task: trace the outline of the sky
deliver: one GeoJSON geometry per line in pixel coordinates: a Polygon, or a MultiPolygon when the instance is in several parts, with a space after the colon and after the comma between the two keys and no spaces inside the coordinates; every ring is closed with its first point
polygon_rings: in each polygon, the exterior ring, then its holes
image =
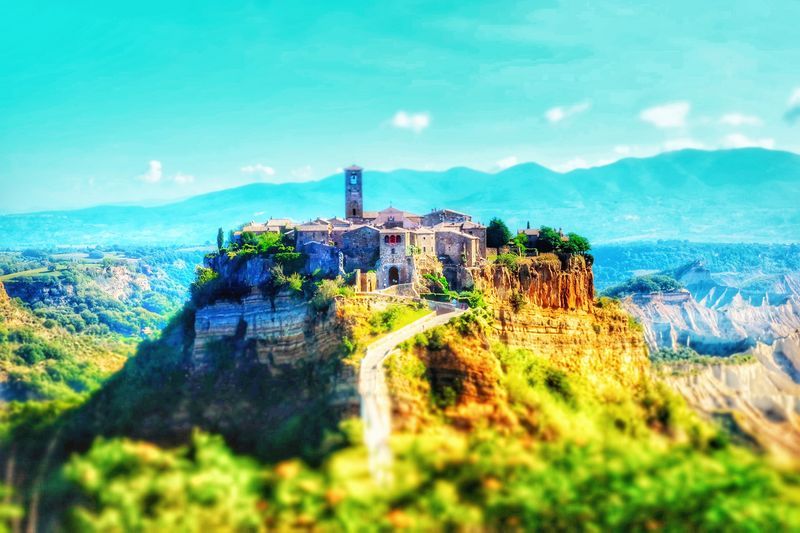
{"type": "Polygon", "coordinates": [[[562,171],[688,147],[710,149],[756,146],[800,152],[800,41],[797,36],[800,5],[796,0],[548,1],[352,1],[172,2],[140,0],[136,2],[6,2],[0,18],[0,213],[80,207],[105,203],[150,205],[256,181],[279,183],[323,178],[354,162],[371,169],[444,169],[460,165],[493,172],[529,160],[562,171]]]}

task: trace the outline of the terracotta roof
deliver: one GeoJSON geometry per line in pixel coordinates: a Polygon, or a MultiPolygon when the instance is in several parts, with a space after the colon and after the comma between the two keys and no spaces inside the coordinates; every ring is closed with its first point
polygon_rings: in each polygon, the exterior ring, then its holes
{"type": "Polygon", "coordinates": [[[384,209],[378,212],[378,215],[387,214],[401,214],[407,218],[421,218],[421,216],[410,212],[401,210],[390,206],[390,207],[384,209]]]}
{"type": "Polygon", "coordinates": [[[325,224],[305,224],[296,227],[296,230],[300,232],[324,231],[326,231],[330,228],[325,224]]]}
{"type": "Polygon", "coordinates": [[[364,211],[361,218],[366,219],[373,219],[377,218],[378,214],[378,212],[374,211],[364,211]]]}
{"type": "Polygon", "coordinates": [[[461,225],[462,228],[483,228],[484,226],[478,223],[471,221],[464,221],[461,225]]]}
{"type": "Polygon", "coordinates": [[[354,164],[349,166],[344,169],[346,171],[359,171],[364,169],[354,164]]]}
{"type": "Polygon", "coordinates": [[[266,224],[268,226],[281,226],[292,225],[292,223],[291,219],[285,218],[274,218],[276,219],[271,218],[266,224]]]}
{"type": "Polygon", "coordinates": [[[243,232],[268,232],[269,230],[266,225],[251,222],[251,223],[244,225],[241,230],[243,232]]]}
{"type": "Polygon", "coordinates": [[[518,234],[522,234],[530,236],[539,236],[540,234],[540,230],[538,229],[525,229],[523,230],[519,230],[518,234]]]}
{"type": "Polygon", "coordinates": [[[344,233],[348,233],[358,231],[366,228],[374,231],[379,232],[380,231],[377,227],[370,225],[365,224],[362,224],[358,225],[354,225],[346,229],[345,229],[344,233]]]}
{"type": "Polygon", "coordinates": [[[457,229],[442,229],[435,232],[436,233],[451,233],[456,234],[464,238],[472,240],[479,240],[479,238],[475,236],[462,232],[457,229]]]}
{"type": "Polygon", "coordinates": [[[379,232],[384,233],[395,233],[402,232],[404,233],[408,231],[405,228],[401,227],[395,227],[391,228],[380,228],[379,232]]]}

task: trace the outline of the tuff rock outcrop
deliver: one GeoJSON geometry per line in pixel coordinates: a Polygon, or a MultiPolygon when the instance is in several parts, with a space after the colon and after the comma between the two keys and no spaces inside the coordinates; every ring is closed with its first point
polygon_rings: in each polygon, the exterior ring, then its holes
{"type": "Polygon", "coordinates": [[[650,366],[641,330],[620,307],[612,304],[601,307],[595,306],[592,269],[581,257],[572,257],[563,264],[559,261],[530,259],[521,263],[516,272],[498,265],[490,265],[473,274],[476,289],[482,290],[491,304],[495,317],[493,328],[498,338],[510,346],[528,349],[555,362],[559,367],[588,376],[610,376],[624,383],[636,383],[650,366]]]}

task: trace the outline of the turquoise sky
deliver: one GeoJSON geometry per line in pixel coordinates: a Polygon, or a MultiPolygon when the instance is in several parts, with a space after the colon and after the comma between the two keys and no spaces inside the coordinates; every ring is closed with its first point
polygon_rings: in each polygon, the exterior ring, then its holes
{"type": "Polygon", "coordinates": [[[753,145],[800,152],[800,1],[624,1],[348,2],[160,2],[129,2],[7,2],[3,4],[0,27],[0,212],[118,203],[163,201],[255,181],[292,181],[324,177],[353,161],[370,168],[444,168],[463,165],[488,170],[531,160],[562,170],[689,146],[714,148],[753,145]]]}

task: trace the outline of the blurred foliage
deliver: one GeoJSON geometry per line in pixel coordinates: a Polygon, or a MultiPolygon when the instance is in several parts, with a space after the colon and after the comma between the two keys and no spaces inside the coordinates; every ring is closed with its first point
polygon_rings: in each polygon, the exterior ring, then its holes
{"type": "Polygon", "coordinates": [[[48,321],[50,325],[61,325],[70,332],[99,336],[118,335],[128,337],[142,337],[154,333],[165,325],[170,315],[177,311],[186,299],[188,287],[194,272],[194,267],[202,258],[202,251],[137,247],[124,250],[116,248],[112,250],[84,249],[55,253],[40,250],[34,255],[32,251],[0,253],[0,277],[4,272],[8,278],[3,280],[9,293],[19,297],[38,316],[48,321]]]}
{"type": "Polygon", "coordinates": [[[621,284],[608,289],[603,292],[603,296],[615,298],[621,298],[635,294],[644,294],[668,292],[674,292],[679,290],[684,287],[676,280],[670,276],[655,274],[634,277],[621,284]]]}
{"type": "MultiPolygon", "coordinates": [[[[497,345],[492,351],[502,369],[501,383],[508,396],[508,409],[524,423],[504,427],[487,423],[467,433],[441,422],[424,427],[419,434],[394,435],[394,483],[378,487],[368,473],[366,450],[361,446],[357,423],[342,431],[349,446],[329,454],[317,468],[294,459],[263,467],[232,454],[218,438],[196,433],[190,445],[169,451],[124,440],[98,441],[88,453],[72,459],[62,470],[63,492],[75,498],[64,524],[87,530],[158,528],[202,530],[221,527],[232,529],[386,530],[400,528],[416,530],[496,530],[603,531],[607,530],[732,531],[793,530],[800,526],[800,480],[796,474],[772,467],[762,458],[727,443],[722,434],[697,420],[678,397],[659,384],[644,384],[634,392],[606,382],[601,386],[562,370],[524,350],[513,350],[497,345]]],[[[446,407],[459,400],[454,389],[449,397],[430,398],[446,407]]],[[[425,367],[417,364],[407,370],[415,378],[424,379],[425,367]]]]}

